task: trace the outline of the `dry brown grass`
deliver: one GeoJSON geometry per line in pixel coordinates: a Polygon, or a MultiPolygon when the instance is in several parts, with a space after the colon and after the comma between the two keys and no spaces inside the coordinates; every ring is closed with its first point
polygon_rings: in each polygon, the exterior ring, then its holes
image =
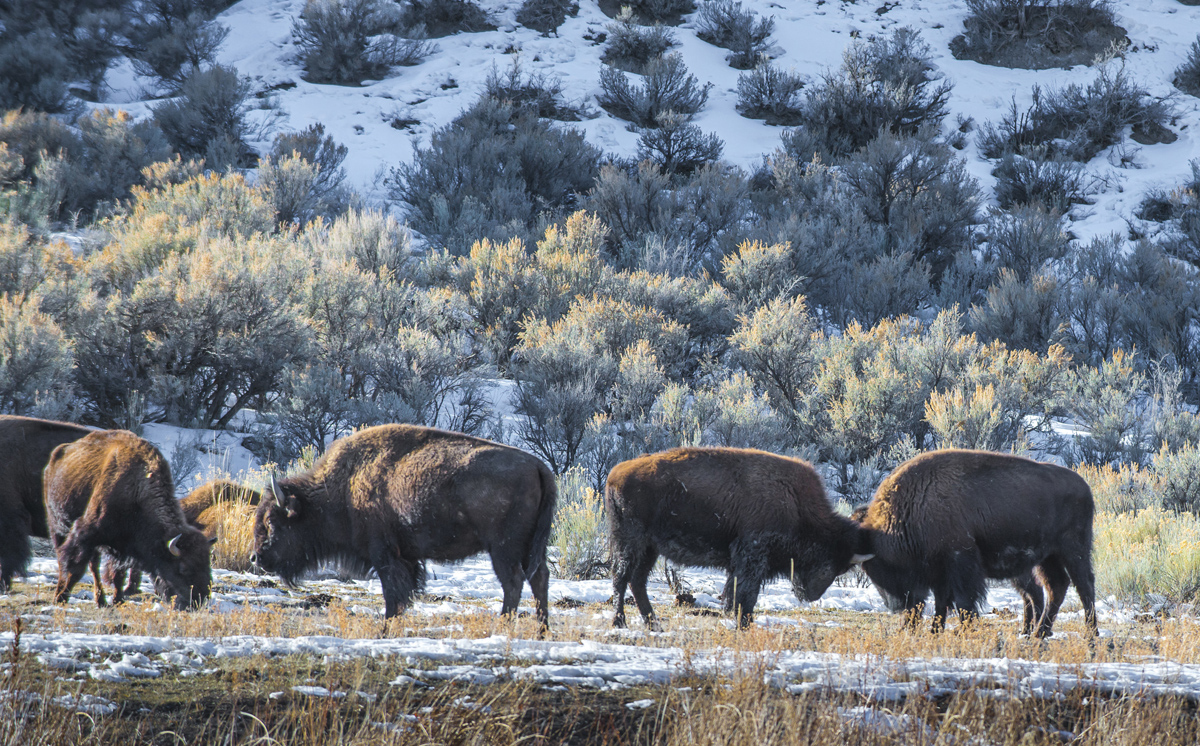
{"type": "MultiPolygon", "coordinates": [[[[429,689],[394,688],[388,683],[400,673],[436,663],[370,660],[339,662],[299,656],[270,659],[209,659],[217,673],[187,678],[173,672],[151,682],[62,681],[27,655],[0,672],[0,745],[78,743],[117,744],[219,743],[246,744],[486,743],[715,744],[968,743],[1023,746],[1061,742],[1057,731],[1070,731],[1081,744],[1197,743],[1195,704],[1179,698],[1105,698],[1080,692],[1059,700],[994,698],[969,692],[878,704],[848,693],[792,695],[763,683],[780,651],[802,650],[846,655],[873,654],[890,658],[1010,658],[1070,665],[1109,661],[1138,662],[1151,655],[1188,663],[1200,662],[1200,640],[1194,620],[1145,616],[1129,625],[1101,625],[1114,634],[1090,645],[1080,620],[1064,619],[1055,628],[1066,635],[1045,642],[1020,638],[1017,618],[990,615],[937,636],[905,629],[894,615],[812,609],[772,614],[797,624],[736,631],[727,620],[690,607],[658,607],[667,634],[647,636],[635,620],[631,637],[613,637],[601,604],[552,609],[552,641],[596,640],[683,649],[685,661],[721,648],[724,659],[739,662],[741,674],[730,678],[699,676],[688,665],[669,686],[610,691],[549,689],[510,679],[486,687],[441,683],[429,689]],[[20,704],[19,692],[41,693],[42,701],[65,694],[93,694],[123,705],[118,715],[87,716],[53,705],[20,704]],[[864,707],[898,717],[901,730],[890,734],[856,724],[838,709],[864,707]],[[339,700],[302,697],[290,689],[302,683],[349,693],[339,700]],[[647,709],[631,710],[625,704],[642,698],[655,701],[647,709]],[[404,730],[385,732],[372,723],[400,725],[404,730]]],[[[538,630],[530,609],[514,622],[498,617],[480,602],[476,611],[427,615],[413,613],[389,622],[354,607],[379,608],[379,596],[321,599],[321,582],[290,591],[277,606],[266,606],[262,598],[230,611],[178,612],[160,609],[146,596],[118,608],[96,609],[89,604],[52,607],[52,588],[22,583],[11,596],[0,600],[0,630],[8,630],[21,615],[25,634],[73,632],[203,638],[243,635],[282,637],[324,635],[347,638],[422,637],[486,638],[495,634],[534,640],[538,630]]],[[[232,600],[239,585],[274,585],[271,579],[231,575],[217,580],[217,593],[232,600]]],[[[10,651],[0,651],[0,661],[14,662],[10,651]]]]}

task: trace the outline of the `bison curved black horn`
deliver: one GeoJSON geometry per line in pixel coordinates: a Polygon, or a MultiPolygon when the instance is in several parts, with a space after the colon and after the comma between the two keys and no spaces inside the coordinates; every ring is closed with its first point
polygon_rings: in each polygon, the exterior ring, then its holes
{"type": "Polygon", "coordinates": [[[182,537],[182,532],[170,540],[167,545],[168,551],[176,557],[182,557],[182,550],[178,547],[178,543],[182,537]]]}

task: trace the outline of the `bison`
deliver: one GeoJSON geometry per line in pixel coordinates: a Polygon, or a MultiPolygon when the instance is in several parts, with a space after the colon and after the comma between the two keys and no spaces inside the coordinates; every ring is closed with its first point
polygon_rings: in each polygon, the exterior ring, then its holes
{"type": "Polygon", "coordinates": [[[9,592],[13,575],[24,571],[30,557],[29,536],[49,538],[43,495],[42,473],[52,451],[60,445],[80,439],[92,431],[87,428],[73,424],[16,416],[0,416],[0,466],[0,594],[9,592]]]}
{"type": "Polygon", "coordinates": [[[790,577],[796,598],[811,601],[820,597],[836,577],[866,558],[859,553],[859,526],[833,511],[820,477],[808,462],[755,450],[726,448],[679,448],[618,463],[608,475],[605,498],[613,554],[614,626],[625,627],[624,596],[627,585],[648,627],[658,627],[646,591],[647,577],[660,554],[680,564],[726,568],[728,574],[726,608],[738,608],[740,626],[749,625],[762,583],[778,576],[790,577]]]}
{"type": "Polygon", "coordinates": [[[1097,632],[1094,604],[1094,578],[1091,559],[1094,504],[1089,486],[1078,474],[1066,468],[1013,455],[969,450],[942,450],[922,454],[902,464],[883,481],[866,509],[858,513],[864,533],[864,546],[875,556],[862,567],[892,608],[908,612],[914,625],[930,589],[934,595],[933,632],[942,630],[951,605],[964,616],[975,613],[986,595],[985,579],[1010,579],[1024,601],[1024,633],[1048,637],[1070,582],[1074,582],[1085,612],[1085,623],[1094,636],[1097,632]]]}
{"type": "MultiPolygon", "coordinates": [[[[199,486],[182,499],[180,506],[187,522],[202,531],[211,543],[217,540],[217,525],[230,505],[257,506],[260,500],[260,492],[231,481],[218,479],[199,486]]],[[[142,572],[141,567],[133,560],[119,560],[110,555],[107,559],[104,570],[104,582],[114,588],[113,604],[121,604],[125,597],[137,593],[140,588],[142,572]]]]}
{"type": "Polygon", "coordinates": [[[132,560],[159,578],[176,598],[176,608],[183,609],[203,602],[209,594],[211,575],[208,537],[187,522],[175,497],[168,463],[154,446],[126,430],[92,432],[77,441],[59,446],[51,453],[44,475],[46,509],[51,536],[57,552],[60,573],[54,601],[62,603],[90,565],[95,576],[98,605],[103,603],[98,550],[103,547],[121,560],[132,560]]]}
{"type": "Polygon", "coordinates": [[[516,611],[524,582],[528,580],[537,603],[537,617],[544,629],[548,624],[548,571],[546,553],[557,496],[555,477],[540,459],[516,448],[454,432],[418,426],[392,424],[368,428],[333,443],[308,472],[272,483],[256,514],[253,560],[265,570],[278,574],[288,583],[323,560],[336,558],[376,570],[382,583],[386,617],[398,616],[424,581],[424,560],[459,560],[486,550],[503,589],[503,615],[516,611]]]}

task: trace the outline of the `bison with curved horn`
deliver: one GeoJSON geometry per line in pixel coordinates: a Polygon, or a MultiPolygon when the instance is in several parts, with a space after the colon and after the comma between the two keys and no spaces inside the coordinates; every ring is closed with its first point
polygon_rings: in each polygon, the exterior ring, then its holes
{"type": "MultiPolygon", "coordinates": [[[[225,479],[215,479],[195,488],[179,502],[186,521],[203,532],[210,542],[217,542],[217,523],[223,518],[230,506],[258,507],[261,497],[258,491],[225,479]]],[[[121,604],[125,598],[138,592],[141,584],[142,568],[132,559],[119,560],[110,555],[106,558],[103,581],[114,588],[113,604],[121,604]]],[[[162,595],[165,590],[156,578],[156,588],[162,595]]]]}
{"type": "Polygon", "coordinates": [[[52,451],[60,445],[78,440],[92,431],[88,428],[68,423],[6,415],[0,417],[0,465],[0,594],[8,593],[14,575],[24,571],[30,557],[29,536],[50,538],[43,495],[43,471],[52,451]]]}
{"type": "Polygon", "coordinates": [[[969,450],[942,450],[922,454],[902,464],[884,480],[867,507],[856,512],[864,531],[865,546],[876,555],[862,567],[892,608],[907,611],[914,626],[930,589],[934,595],[933,632],[943,629],[949,608],[954,606],[963,617],[976,613],[986,594],[986,579],[1010,579],[1024,600],[1024,633],[1048,637],[1070,582],[1074,583],[1084,610],[1086,627],[1096,635],[1094,576],[1091,561],[1094,504],[1088,483],[1070,469],[1013,455],[969,450]]]}
{"type": "Polygon", "coordinates": [[[60,573],[54,601],[62,603],[90,565],[95,578],[97,605],[104,605],[99,564],[101,546],[121,560],[132,560],[161,579],[174,597],[177,610],[201,604],[209,595],[211,581],[210,540],[187,522],[175,496],[168,462],[152,444],[125,430],[92,432],[72,443],[59,446],[52,452],[44,474],[46,507],[51,536],[57,552],[60,573]]]}
{"type": "Polygon", "coordinates": [[[459,433],[418,426],[393,424],[368,428],[333,443],[308,472],[271,483],[256,513],[253,562],[289,582],[324,559],[343,559],[376,569],[382,584],[387,618],[403,612],[424,580],[424,560],[455,561],[487,550],[503,590],[502,615],[516,613],[523,585],[528,580],[537,604],[537,617],[543,628],[548,626],[548,570],[546,552],[558,493],[553,473],[537,458],[519,449],[459,433]]]}
{"type": "Polygon", "coordinates": [[[789,576],[797,598],[808,601],[819,599],[835,578],[866,558],[859,551],[859,529],[854,522],[834,512],[819,476],[808,462],[755,450],[726,448],[679,448],[618,463],[608,475],[605,498],[613,554],[614,626],[625,627],[624,596],[628,585],[647,626],[658,627],[646,590],[647,577],[660,554],[680,564],[726,568],[727,606],[739,610],[739,626],[749,625],[762,583],[774,577],[789,576]]]}

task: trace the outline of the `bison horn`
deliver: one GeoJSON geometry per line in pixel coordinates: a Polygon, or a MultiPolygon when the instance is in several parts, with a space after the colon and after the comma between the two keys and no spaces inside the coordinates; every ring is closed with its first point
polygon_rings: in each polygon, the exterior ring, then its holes
{"type": "Polygon", "coordinates": [[[271,474],[270,486],[272,494],[278,506],[282,508],[284,505],[285,498],[274,471],[271,474]]]}
{"type": "Polygon", "coordinates": [[[851,559],[851,564],[860,564],[870,560],[876,555],[873,554],[854,554],[851,559]]]}
{"type": "Polygon", "coordinates": [[[182,552],[178,546],[178,543],[182,537],[182,533],[181,533],[170,540],[167,545],[168,551],[176,557],[182,557],[182,552]]]}

